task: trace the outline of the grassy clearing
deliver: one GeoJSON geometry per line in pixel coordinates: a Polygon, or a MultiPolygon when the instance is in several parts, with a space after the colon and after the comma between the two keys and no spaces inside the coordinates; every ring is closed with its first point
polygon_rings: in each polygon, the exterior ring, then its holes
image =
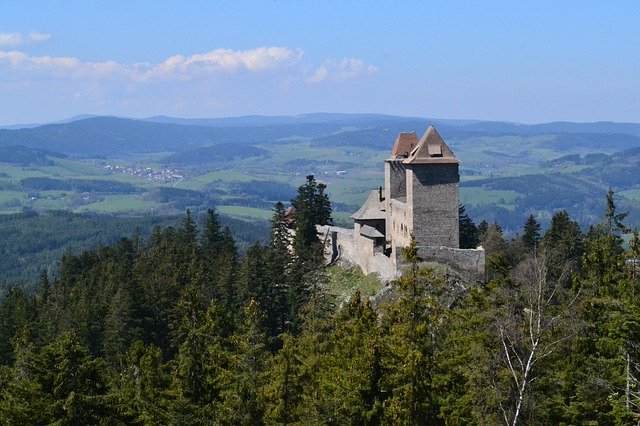
{"type": "Polygon", "coordinates": [[[84,205],[76,209],[75,212],[85,212],[89,211],[99,213],[112,213],[135,212],[139,212],[150,211],[154,209],[158,206],[155,202],[141,199],[136,197],[124,195],[114,195],[112,196],[106,196],[104,201],[84,205]]]}
{"type": "Polygon", "coordinates": [[[25,198],[25,194],[21,192],[13,191],[0,191],[0,203],[15,199],[22,200],[25,198]]]}
{"type": "Polygon", "coordinates": [[[30,177],[46,177],[51,176],[42,169],[44,168],[25,168],[17,166],[9,165],[0,165],[0,171],[10,176],[11,179],[17,180],[30,177]]]}
{"type": "Polygon", "coordinates": [[[194,190],[201,190],[206,186],[215,181],[238,182],[248,182],[256,178],[245,173],[235,170],[217,170],[219,171],[214,171],[187,179],[185,179],[172,185],[178,188],[194,190]]]}
{"type": "Polygon", "coordinates": [[[250,207],[236,206],[216,206],[216,211],[219,213],[233,216],[237,216],[270,220],[273,216],[273,211],[250,207]]]}
{"type": "Polygon", "coordinates": [[[378,293],[384,286],[375,274],[364,276],[359,267],[353,267],[346,269],[339,266],[331,266],[326,269],[329,277],[329,281],[327,287],[328,292],[335,297],[341,303],[346,300],[357,291],[359,291],[364,300],[378,293]]]}
{"type": "Polygon", "coordinates": [[[500,204],[507,204],[515,201],[520,194],[515,191],[509,190],[491,190],[479,187],[465,187],[460,189],[460,195],[461,203],[467,205],[477,205],[500,204]]]}
{"type": "Polygon", "coordinates": [[[109,172],[84,161],[78,161],[66,159],[54,159],[55,166],[70,173],[74,175],[86,175],[90,176],[101,175],[106,175],[110,174],[109,172]]]}

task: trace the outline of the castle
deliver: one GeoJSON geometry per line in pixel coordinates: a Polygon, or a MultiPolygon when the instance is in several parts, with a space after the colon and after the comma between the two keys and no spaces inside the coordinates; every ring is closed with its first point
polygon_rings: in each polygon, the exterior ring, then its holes
{"type": "Polygon", "coordinates": [[[385,186],[371,192],[363,206],[351,216],[354,220],[354,230],[325,226],[320,228],[325,238],[331,241],[327,255],[334,261],[341,259],[360,266],[365,274],[378,273],[385,282],[399,276],[402,263],[402,248],[408,245],[413,234],[418,245],[419,256],[425,261],[444,265],[467,282],[481,281],[484,277],[485,255],[483,248],[470,250],[459,248],[459,161],[443,140],[434,127],[430,126],[419,141],[415,132],[400,134],[395,141],[389,158],[385,160],[385,186]]]}

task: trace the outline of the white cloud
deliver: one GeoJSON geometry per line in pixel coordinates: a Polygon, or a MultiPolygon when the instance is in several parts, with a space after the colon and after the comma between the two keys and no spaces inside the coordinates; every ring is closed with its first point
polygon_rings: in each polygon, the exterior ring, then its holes
{"type": "Polygon", "coordinates": [[[321,66],[321,67],[317,69],[313,75],[311,77],[307,78],[307,82],[312,83],[319,83],[323,81],[327,78],[328,71],[326,67],[325,66],[321,66]]]}
{"type": "Polygon", "coordinates": [[[17,32],[13,33],[0,33],[0,47],[15,47],[29,43],[36,42],[42,42],[47,41],[51,39],[51,34],[45,33],[41,33],[36,31],[32,31],[26,36],[21,33],[17,32]]]}
{"type": "MultiPolygon", "coordinates": [[[[170,79],[174,78],[187,79],[202,75],[209,75],[217,73],[234,73],[244,71],[252,73],[270,69],[285,68],[299,61],[303,55],[303,51],[295,51],[281,47],[260,47],[255,49],[240,51],[225,49],[216,49],[206,53],[192,55],[187,57],[180,55],[175,55],[156,65],[146,65],[147,71],[138,76],[141,80],[170,79]]],[[[145,68],[145,64],[138,64],[137,69],[145,68]]]]}
{"type": "Polygon", "coordinates": [[[23,43],[24,39],[21,33],[0,33],[0,47],[12,47],[17,46],[23,43]]]}
{"type": "Polygon", "coordinates": [[[114,77],[137,82],[148,82],[174,80],[188,80],[220,74],[232,74],[241,72],[256,73],[268,70],[286,69],[295,64],[302,58],[303,52],[280,47],[260,47],[255,49],[239,51],[227,49],[216,49],[209,52],[190,56],[174,55],[159,63],[154,64],[142,63],[123,65],[111,60],[103,62],[84,62],[74,57],[30,56],[20,51],[0,51],[0,71],[3,64],[10,63],[13,72],[48,72],[55,77],[70,77],[96,79],[114,77]]]}
{"type": "Polygon", "coordinates": [[[345,58],[340,61],[334,60],[327,60],[324,65],[315,70],[313,75],[307,78],[306,81],[313,84],[319,83],[325,81],[333,81],[335,82],[351,80],[364,76],[374,74],[379,69],[372,65],[365,64],[362,60],[353,58],[345,58]]]}
{"type": "Polygon", "coordinates": [[[33,42],[42,42],[47,41],[51,39],[51,34],[45,33],[41,33],[36,31],[32,31],[29,35],[29,39],[33,42]]]}

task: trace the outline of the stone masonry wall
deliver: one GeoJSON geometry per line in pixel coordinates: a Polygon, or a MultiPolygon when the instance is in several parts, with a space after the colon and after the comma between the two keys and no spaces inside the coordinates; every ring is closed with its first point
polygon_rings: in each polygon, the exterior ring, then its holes
{"type": "Polygon", "coordinates": [[[407,204],[396,200],[390,200],[388,210],[387,231],[387,240],[392,242],[394,246],[407,246],[409,243],[413,225],[411,218],[411,214],[407,204]]]}
{"type": "Polygon", "coordinates": [[[410,182],[407,194],[407,204],[413,207],[413,232],[419,246],[442,246],[454,248],[459,248],[459,226],[458,209],[459,191],[458,187],[459,177],[457,164],[429,164],[428,166],[422,165],[407,166],[407,178],[410,182]]]}
{"type": "MultiPolygon", "coordinates": [[[[387,214],[389,214],[390,208],[389,204],[392,200],[400,197],[405,198],[406,196],[406,173],[404,165],[400,161],[386,160],[385,163],[385,182],[384,191],[385,201],[384,203],[387,214]]],[[[388,220],[386,223],[386,230],[385,234],[388,240],[392,232],[392,222],[388,220]]]]}
{"type": "Polygon", "coordinates": [[[418,249],[418,256],[426,262],[434,262],[448,266],[465,280],[470,283],[483,282],[485,277],[485,250],[481,247],[477,249],[458,249],[447,247],[426,247],[420,246],[418,249]]]}
{"type": "Polygon", "coordinates": [[[330,226],[318,226],[318,231],[322,240],[327,241],[325,245],[325,255],[328,260],[334,260],[334,253],[332,253],[332,247],[337,247],[339,260],[343,260],[356,265],[362,269],[363,274],[367,275],[373,273],[377,273],[382,281],[386,282],[394,279],[398,276],[398,271],[394,259],[386,256],[379,252],[374,252],[373,241],[356,233],[354,230],[330,226]],[[335,235],[335,242],[332,240],[335,235]]]}
{"type": "MultiPolygon", "coordinates": [[[[374,251],[372,241],[359,235],[351,229],[328,226],[317,226],[322,240],[326,241],[325,248],[325,255],[328,260],[334,260],[335,254],[337,254],[340,260],[359,266],[364,274],[377,273],[383,282],[389,282],[400,276],[402,267],[402,253],[401,247],[394,247],[392,256],[388,257],[381,253],[374,251]],[[335,246],[337,253],[332,253],[335,246]]],[[[428,247],[420,246],[417,253],[425,263],[433,262],[445,265],[469,283],[483,282],[485,269],[485,249],[456,249],[448,247],[428,247]]]]}

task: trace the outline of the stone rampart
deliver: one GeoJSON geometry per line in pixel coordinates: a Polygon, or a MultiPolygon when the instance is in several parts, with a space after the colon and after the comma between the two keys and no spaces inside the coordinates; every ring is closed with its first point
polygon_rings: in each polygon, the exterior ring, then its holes
{"type": "MultiPolygon", "coordinates": [[[[360,235],[352,229],[329,226],[319,226],[318,230],[322,240],[326,242],[325,247],[325,254],[327,259],[332,262],[341,260],[359,266],[364,274],[377,273],[383,282],[391,281],[400,276],[402,267],[401,248],[397,247],[393,251],[391,257],[387,257],[373,245],[373,241],[360,235]]],[[[477,249],[457,249],[443,246],[431,247],[421,247],[417,248],[419,257],[426,263],[438,263],[446,266],[468,283],[484,282],[485,266],[485,250],[481,247],[477,249]]]]}
{"type": "Polygon", "coordinates": [[[353,229],[348,229],[330,226],[319,226],[318,231],[322,240],[326,241],[325,248],[325,254],[327,259],[332,262],[343,260],[359,266],[365,275],[373,273],[377,273],[382,281],[386,282],[397,278],[398,274],[398,269],[394,259],[386,256],[380,251],[374,247],[373,241],[356,233],[353,229]]]}
{"type": "Polygon", "coordinates": [[[425,262],[435,262],[449,267],[458,274],[466,281],[470,283],[483,282],[485,277],[485,250],[481,247],[474,249],[459,249],[441,246],[435,247],[424,247],[422,246],[418,248],[418,256],[425,262]]]}

